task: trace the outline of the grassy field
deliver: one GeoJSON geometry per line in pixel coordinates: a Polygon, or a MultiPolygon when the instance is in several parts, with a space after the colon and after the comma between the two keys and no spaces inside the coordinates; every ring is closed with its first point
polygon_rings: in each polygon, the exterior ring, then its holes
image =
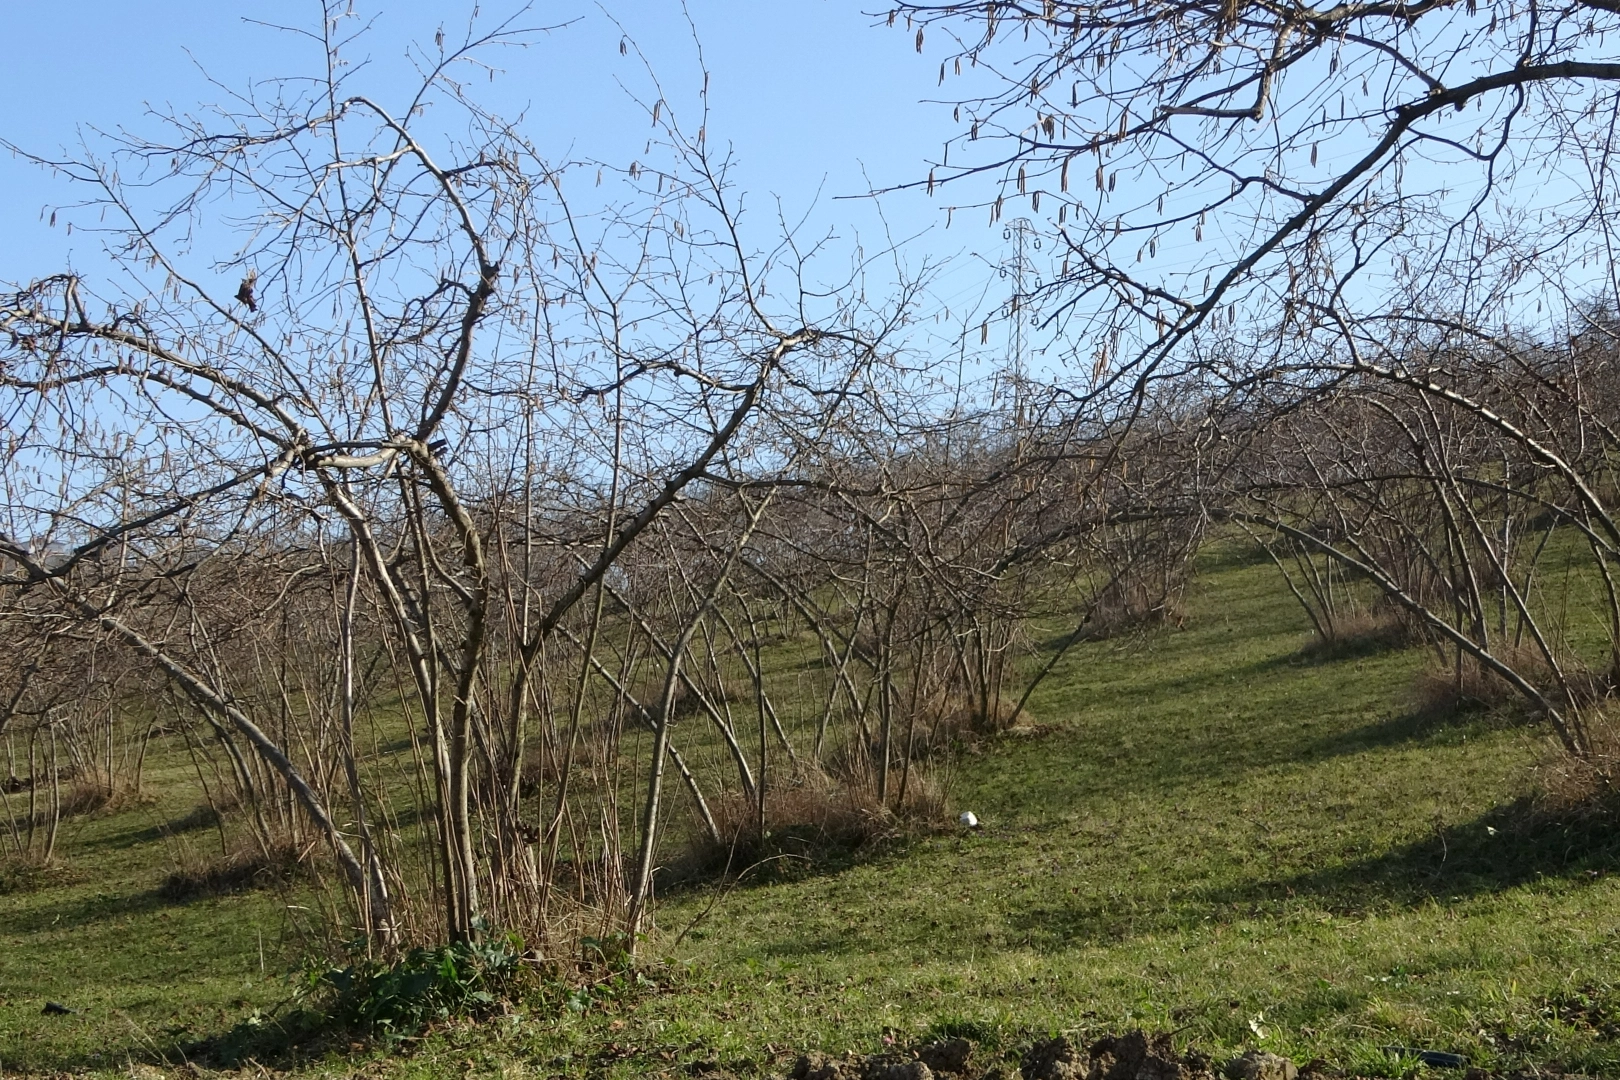
{"type": "MultiPolygon", "coordinates": [[[[1218,1055],[1256,1046],[1363,1075],[1403,1075],[1415,1067],[1381,1049],[1393,1045],[1456,1051],[1491,1071],[1552,1067],[1595,1075],[1620,1075],[1616,851],[1606,828],[1530,819],[1525,806],[1548,750],[1544,732],[1487,712],[1424,712],[1412,687],[1427,658],[1421,651],[1369,648],[1326,655],[1307,649],[1306,620],[1267,564],[1227,548],[1204,556],[1185,627],[1075,645],[1031,702],[1033,723],[965,755],[947,777],[951,810],[972,809],[985,824],[976,832],[945,828],[840,868],[665,897],[642,976],[621,976],[590,992],[544,994],[494,1022],[446,1027],[406,1047],[323,1048],[294,1069],[332,1075],[701,1075],[707,1063],[743,1075],[784,1068],[801,1049],[872,1051],[948,1033],[974,1038],[985,1066],[1050,1032],[1093,1034],[1146,1026],[1218,1055]]],[[[270,1014],[290,994],[290,972],[309,948],[298,894],[272,891],[172,904],[155,890],[177,855],[158,824],[183,816],[197,801],[178,757],[148,779],[165,798],[69,824],[60,870],[0,892],[0,1073],[181,1067],[197,1041],[270,1014]],[[40,1015],[47,999],[77,1010],[69,1016],[40,1015]]]]}

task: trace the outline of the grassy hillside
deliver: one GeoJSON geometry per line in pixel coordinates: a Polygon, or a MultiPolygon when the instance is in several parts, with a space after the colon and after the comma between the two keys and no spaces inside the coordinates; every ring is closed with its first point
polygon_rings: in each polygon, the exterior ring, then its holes
{"type": "MultiPolygon", "coordinates": [[[[971,1036],[989,1059],[1050,1031],[1171,1030],[1210,1053],[1256,1046],[1377,1076],[1411,1068],[1380,1049],[1392,1045],[1450,1050],[1501,1071],[1533,1063],[1611,1075],[1620,1069],[1615,1043],[1616,849],[1603,829],[1528,822],[1522,801],[1547,750],[1542,732],[1484,712],[1423,713],[1411,688],[1426,658],[1417,650],[1309,651],[1305,619],[1267,564],[1229,550],[1205,556],[1185,627],[1074,646],[1031,703],[1033,723],[962,758],[947,779],[952,809],[972,809],[985,823],[976,833],[948,828],[839,869],[665,897],[647,954],[664,958],[640,979],[619,978],[590,993],[543,998],[494,1023],[441,1030],[393,1059],[378,1048],[356,1051],[376,1071],[409,1075],[700,1074],[706,1061],[742,1074],[776,1067],[797,1049],[872,1051],[937,1033],[971,1036]]],[[[159,801],[73,822],[64,842],[64,869],[0,893],[0,1072],[181,1063],[185,1046],[284,1000],[300,953],[298,895],[273,891],[173,904],[155,890],[178,856],[158,824],[184,815],[197,801],[178,758],[159,801]],[[74,1007],[72,1016],[41,1016],[46,999],[74,1007]]],[[[315,1072],[347,1072],[351,1064],[333,1057],[297,1066],[315,1072]]]]}

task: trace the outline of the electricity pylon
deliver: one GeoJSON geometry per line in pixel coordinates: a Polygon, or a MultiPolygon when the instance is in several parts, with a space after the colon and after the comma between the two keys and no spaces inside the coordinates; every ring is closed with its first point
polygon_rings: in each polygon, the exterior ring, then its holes
{"type": "Polygon", "coordinates": [[[998,267],[1000,277],[1011,279],[1012,293],[1007,305],[1007,317],[1010,323],[1008,366],[1013,387],[1015,424],[1020,431],[1025,424],[1026,340],[1024,324],[1026,308],[1031,319],[1035,313],[1027,301],[1030,282],[1035,290],[1042,286],[1041,276],[1033,268],[1032,251],[1040,251],[1044,242],[1029,218],[1019,217],[1010,221],[1003,229],[1003,239],[1012,243],[1012,256],[998,267]]]}

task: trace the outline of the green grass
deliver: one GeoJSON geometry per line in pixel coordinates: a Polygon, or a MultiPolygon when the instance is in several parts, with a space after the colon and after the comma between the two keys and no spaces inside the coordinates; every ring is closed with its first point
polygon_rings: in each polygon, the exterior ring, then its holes
{"type": "MultiPolygon", "coordinates": [[[[1544,733],[1486,713],[1434,717],[1415,710],[1410,688],[1426,657],[1413,649],[1311,656],[1303,616],[1268,565],[1220,548],[1203,558],[1186,628],[1074,645],[1031,702],[1036,727],[977,749],[950,770],[950,802],[985,821],[979,833],[945,831],[879,852],[851,867],[764,884],[680,892],[658,908],[649,987],[612,983],[593,994],[541,997],[498,1022],[442,1029],[400,1057],[306,1061],[304,1071],[341,1073],[356,1065],[397,1075],[642,1075],[708,1060],[743,1074],[778,1068],[798,1049],[878,1051],[885,1035],[905,1043],[933,1034],[969,1034],[987,1061],[1046,1033],[1159,1028],[1217,1055],[1253,1045],[1367,1074],[1401,1074],[1384,1045],[1454,1050],[1501,1072],[1534,1063],[1611,1076],[1620,1066],[1606,1010],[1620,1011],[1614,980],[1620,909],[1613,845],[1605,830],[1526,825],[1522,803],[1548,750],[1544,733]]],[[[168,865],[151,825],[188,809],[187,797],[76,823],[65,844],[68,881],[0,897],[0,1070],[117,1067],[219,1031],[284,996],[300,943],[273,892],[170,905],[152,891],[168,865]],[[84,1010],[70,1018],[38,1015],[47,997],[84,1010]]]]}
{"type": "Polygon", "coordinates": [[[215,843],[211,829],[165,834],[162,827],[194,810],[200,797],[182,751],[147,773],[147,790],[164,793],[111,812],[66,819],[61,830],[58,868],[23,878],[21,886],[0,893],[0,1073],[69,1065],[112,1068],[171,1052],[173,1047],[229,1027],[254,1010],[271,1009],[288,994],[284,973],[311,944],[299,929],[312,923],[300,897],[269,890],[174,904],[161,896],[158,888],[183,857],[182,845],[201,856],[215,843]],[[55,1001],[76,1010],[72,1016],[41,1016],[44,1002],[55,1001]]]}

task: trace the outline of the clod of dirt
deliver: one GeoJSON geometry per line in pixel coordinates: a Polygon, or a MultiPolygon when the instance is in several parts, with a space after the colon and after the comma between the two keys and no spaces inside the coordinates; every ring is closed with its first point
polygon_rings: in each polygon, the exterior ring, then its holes
{"type": "MultiPolygon", "coordinates": [[[[1119,1037],[1106,1037],[1093,1044],[1083,1053],[1062,1037],[1035,1044],[1023,1057],[1020,1068],[1024,1080],[1212,1080],[1208,1060],[1197,1054],[1178,1056],[1168,1035],[1148,1036],[1139,1030],[1119,1037]]],[[[1265,1080],[1283,1080],[1269,1077],[1265,1080]]]]}
{"type": "Polygon", "coordinates": [[[973,1045],[964,1038],[952,1038],[929,1043],[918,1048],[915,1052],[918,1059],[936,1074],[961,1074],[966,1072],[973,1045]]]}
{"type": "MultiPolygon", "coordinates": [[[[1148,1035],[1138,1030],[1122,1036],[1102,1038],[1084,1050],[1062,1037],[1035,1043],[1022,1057],[1016,1077],[1020,1080],[1216,1080],[1208,1059],[1194,1052],[1177,1056],[1169,1034],[1148,1035]]],[[[952,1038],[920,1046],[906,1056],[890,1053],[860,1059],[850,1054],[838,1059],[814,1051],[800,1057],[787,1080],[933,1080],[954,1077],[966,1079],[973,1046],[967,1039],[952,1038]]],[[[1300,1074],[1290,1061],[1271,1055],[1252,1052],[1232,1065],[1232,1075],[1241,1080],[1299,1080],[1300,1074]]],[[[1000,1069],[990,1069],[983,1080],[1005,1080],[1000,1069]]]]}
{"type": "Polygon", "coordinates": [[[1229,1063],[1226,1071],[1233,1080],[1296,1080],[1300,1071],[1289,1059],[1260,1050],[1251,1050],[1229,1063]]]}
{"type": "Polygon", "coordinates": [[[1020,1063],[1020,1072],[1024,1080],[1083,1080],[1087,1075],[1087,1066],[1078,1050],[1065,1038],[1060,1036],[1054,1039],[1035,1043],[1023,1056],[1020,1063]]]}
{"type": "Polygon", "coordinates": [[[845,1074],[842,1061],[816,1051],[800,1056],[788,1080],[850,1080],[845,1074]]]}
{"type": "Polygon", "coordinates": [[[910,1060],[887,1056],[868,1058],[861,1080],[933,1080],[933,1074],[928,1065],[920,1060],[910,1060]]]}
{"type": "Polygon", "coordinates": [[[1180,1057],[1175,1052],[1170,1035],[1162,1033],[1150,1037],[1139,1030],[1117,1037],[1106,1037],[1097,1041],[1087,1050],[1091,1060],[1086,1080],[1209,1080],[1212,1076],[1208,1060],[1194,1052],[1180,1057]]]}

